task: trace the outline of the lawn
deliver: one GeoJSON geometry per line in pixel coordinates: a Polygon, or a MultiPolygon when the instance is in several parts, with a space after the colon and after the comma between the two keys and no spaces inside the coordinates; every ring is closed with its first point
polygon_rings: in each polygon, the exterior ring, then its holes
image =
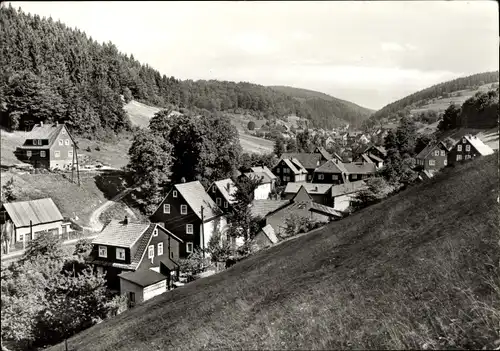
{"type": "MultiPolygon", "coordinates": [[[[262,251],[218,274],[198,280],[147,301],[120,315],[97,325],[67,340],[69,347],[78,350],[111,350],[295,349],[492,349],[499,337],[498,330],[500,319],[499,215],[498,208],[498,165],[497,154],[445,170],[431,180],[417,185],[322,229],[262,251]]],[[[64,350],[64,345],[57,345],[51,350],[64,350]]]]}

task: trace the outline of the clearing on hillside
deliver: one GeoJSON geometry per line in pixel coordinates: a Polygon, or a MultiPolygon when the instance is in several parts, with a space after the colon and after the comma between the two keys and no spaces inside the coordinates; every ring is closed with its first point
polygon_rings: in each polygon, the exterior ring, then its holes
{"type": "MultiPolygon", "coordinates": [[[[69,347],[78,350],[162,350],[237,349],[429,349],[492,348],[498,337],[500,294],[499,255],[498,162],[496,154],[446,169],[430,181],[416,185],[392,197],[321,229],[260,252],[219,274],[190,283],[183,287],[156,297],[116,317],[101,323],[68,340],[69,347]]],[[[64,346],[58,345],[52,350],[62,350],[64,346]]]]}

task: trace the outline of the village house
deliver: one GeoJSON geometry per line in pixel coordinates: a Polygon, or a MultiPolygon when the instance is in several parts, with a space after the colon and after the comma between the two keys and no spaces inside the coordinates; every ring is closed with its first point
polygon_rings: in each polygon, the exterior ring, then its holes
{"type": "Polygon", "coordinates": [[[274,174],[277,175],[281,185],[285,185],[289,182],[306,182],[308,174],[307,170],[304,167],[297,159],[293,158],[282,158],[278,163],[273,169],[274,174]]]}
{"type": "Polygon", "coordinates": [[[258,174],[259,173],[263,173],[267,175],[270,178],[271,182],[271,190],[274,190],[276,185],[276,180],[279,178],[266,166],[259,166],[255,167],[251,167],[251,171],[254,173],[258,174]]]}
{"type": "Polygon", "coordinates": [[[353,200],[357,193],[368,188],[364,180],[358,180],[360,181],[349,182],[339,185],[335,185],[330,188],[329,195],[331,198],[331,207],[337,211],[341,212],[345,212],[351,205],[353,200]]]}
{"type": "Polygon", "coordinates": [[[17,158],[23,162],[30,163],[34,168],[61,169],[71,168],[73,164],[76,164],[76,152],[77,146],[67,127],[63,124],[45,124],[41,121],[40,124],[34,126],[30,133],[27,135],[23,145],[17,148],[15,153],[17,158]]]}
{"type": "Polygon", "coordinates": [[[492,149],[481,141],[478,137],[468,134],[458,140],[450,149],[448,155],[448,164],[454,164],[461,161],[475,158],[481,156],[485,156],[490,155],[494,153],[493,149],[492,149]]]}
{"type": "Polygon", "coordinates": [[[174,279],[178,279],[179,271],[179,249],[184,242],[170,231],[155,223],[131,223],[126,216],[123,221],[112,220],[93,240],[91,252],[87,262],[92,265],[98,273],[104,274],[110,290],[120,290],[120,279],[119,275],[123,272],[137,272],[137,274],[127,276],[140,280],[145,273],[141,271],[152,269],[159,273],[164,273],[168,287],[174,279]]]}
{"type": "Polygon", "coordinates": [[[254,191],[254,199],[268,199],[270,195],[274,188],[273,186],[274,182],[266,173],[260,172],[248,172],[243,175],[254,180],[259,180],[259,184],[254,191]]]}
{"type": "Polygon", "coordinates": [[[231,210],[231,205],[235,202],[234,195],[237,189],[234,183],[230,178],[226,178],[215,182],[210,185],[208,189],[208,193],[217,206],[222,209],[226,213],[231,210]]]}
{"type": "MultiPolygon", "coordinates": [[[[302,166],[307,172],[307,176],[306,181],[311,181],[315,170],[318,167],[333,158],[324,148],[320,147],[316,147],[312,153],[308,153],[304,152],[300,153],[283,153],[280,159],[296,159],[302,166]]],[[[297,182],[297,180],[294,181],[297,182]]]]}
{"type": "Polygon", "coordinates": [[[313,179],[313,183],[332,184],[340,184],[365,179],[375,174],[376,170],[375,164],[371,163],[352,163],[354,162],[344,163],[340,162],[335,159],[329,161],[315,170],[313,179]]]}
{"type": "Polygon", "coordinates": [[[304,183],[297,183],[291,182],[287,184],[282,196],[284,200],[289,200],[293,199],[301,187],[305,189],[314,202],[328,206],[333,205],[333,200],[331,194],[331,188],[333,184],[304,183]]]}
{"type": "Polygon", "coordinates": [[[208,247],[208,243],[213,234],[218,230],[224,232],[227,226],[227,221],[221,210],[207,193],[199,181],[192,181],[192,182],[176,184],[170,190],[160,204],[151,217],[151,221],[155,223],[162,223],[164,227],[183,240],[184,244],[180,248],[180,257],[185,258],[191,254],[195,248],[204,250],[208,247]]]}
{"type": "Polygon", "coordinates": [[[128,308],[132,308],[137,304],[141,303],[153,297],[161,294],[169,290],[168,285],[168,276],[150,269],[144,269],[144,270],[129,272],[123,272],[118,275],[120,282],[120,294],[127,296],[128,308]]]}
{"type": "Polygon", "coordinates": [[[444,142],[440,141],[431,143],[427,146],[415,157],[416,163],[422,170],[429,171],[429,170],[433,171],[438,170],[448,165],[448,155],[449,151],[444,142]]]}
{"type": "Polygon", "coordinates": [[[12,245],[22,242],[26,243],[42,235],[62,235],[63,237],[72,231],[70,222],[65,221],[59,210],[51,198],[45,198],[43,199],[3,203],[0,212],[0,224],[5,225],[11,225],[13,229],[11,243],[12,245]]]}
{"type": "Polygon", "coordinates": [[[384,146],[376,145],[371,145],[362,152],[365,153],[365,154],[375,156],[383,161],[387,158],[387,152],[384,146]]]}
{"type": "Polygon", "coordinates": [[[251,241],[250,246],[254,252],[271,246],[277,243],[278,239],[276,235],[272,226],[268,224],[261,229],[254,237],[251,241]]]}
{"type": "Polygon", "coordinates": [[[293,199],[283,206],[265,215],[265,225],[271,225],[278,237],[285,232],[290,217],[295,216],[308,219],[315,222],[326,223],[332,220],[337,219],[342,217],[342,214],[330,207],[319,204],[313,201],[303,186],[302,186],[293,199]]]}

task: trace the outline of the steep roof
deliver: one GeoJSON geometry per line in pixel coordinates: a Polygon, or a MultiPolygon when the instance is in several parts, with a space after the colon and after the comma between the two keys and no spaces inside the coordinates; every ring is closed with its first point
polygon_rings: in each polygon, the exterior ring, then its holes
{"type": "MultiPolygon", "coordinates": [[[[50,148],[54,143],[61,130],[66,126],[63,124],[36,124],[33,128],[27,135],[25,139],[25,144],[27,140],[37,140],[35,139],[44,140],[49,140],[49,144],[41,146],[42,145],[24,145],[20,148],[50,148]]],[[[74,140],[69,132],[66,127],[68,135],[74,143],[74,140]]]]}
{"type": "Polygon", "coordinates": [[[251,167],[251,170],[256,173],[263,173],[267,174],[268,177],[273,180],[277,179],[277,178],[267,166],[261,166],[259,167],[251,167]]]}
{"type": "Polygon", "coordinates": [[[347,173],[352,174],[371,174],[376,172],[376,165],[373,163],[357,163],[352,162],[348,163],[342,163],[345,168],[347,173]]]}
{"type": "Polygon", "coordinates": [[[326,173],[348,173],[345,167],[344,166],[345,164],[341,162],[337,162],[334,160],[330,160],[325,163],[317,168],[316,168],[315,172],[326,173]]]}
{"type": "Polygon", "coordinates": [[[261,200],[254,200],[251,205],[250,209],[252,216],[257,217],[264,217],[268,214],[272,212],[289,204],[291,202],[288,200],[271,200],[263,199],[261,200]]]}
{"type": "Polygon", "coordinates": [[[311,201],[312,199],[310,195],[308,193],[304,186],[301,186],[297,193],[295,195],[292,200],[292,202],[301,201],[311,201]]]}
{"type": "Polygon", "coordinates": [[[215,185],[219,190],[227,202],[231,204],[235,202],[234,195],[235,194],[237,189],[236,186],[233,181],[229,178],[217,181],[214,182],[215,185]]]}
{"type": "Polygon", "coordinates": [[[367,152],[371,150],[369,149],[374,149],[378,151],[385,156],[387,156],[387,151],[384,146],[376,145],[372,145],[368,147],[364,150],[364,153],[369,153],[367,152]]]}
{"type": "Polygon", "coordinates": [[[343,183],[345,184],[335,185],[331,187],[331,196],[334,197],[352,193],[362,190],[367,189],[366,181],[362,180],[358,180],[360,181],[349,182],[343,183]]]}
{"type": "Polygon", "coordinates": [[[319,153],[283,153],[281,157],[283,159],[297,159],[304,168],[309,169],[314,169],[320,165],[321,165],[322,155],[319,153]]]}
{"type": "Polygon", "coordinates": [[[465,137],[468,142],[483,156],[490,155],[494,153],[493,149],[492,149],[481,141],[480,139],[475,136],[467,135],[465,137]]]}
{"type": "Polygon", "coordinates": [[[328,153],[324,147],[317,147],[316,150],[327,160],[328,160],[332,159],[332,155],[329,153],[328,153]]]}
{"type": "Polygon", "coordinates": [[[154,224],[146,223],[132,223],[124,224],[117,220],[112,220],[97,236],[92,242],[92,244],[96,244],[107,245],[130,248],[134,245],[141,236],[150,226],[154,226],[154,224]]]}
{"type": "Polygon", "coordinates": [[[308,183],[304,183],[288,182],[284,191],[284,193],[293,194],[297,193],[299,189],[303,186],[309,194],[323,194],[327,192],[332,186],[332,184],[322,184],[308,183]]]}
{"type": "Polygon", "coordinates": [[[363,160],[368,163],[373,163],[373,162],[370,158],[366,153],[364,153],[360,155],[363,160]]]}
{"type": "Polygon", "coordinates": [[[383,162],[383,160],[375,155],[371,154],[373,153],[368,153],[368,157],[372,160],[374,160],[378,162],[383,162]]]}
{"type": "Polygon", "coordinates": [[[43,199],[35,200],[4,203],[3,206],[16,227],[26,227],[30,225],[30,220],[32,221],[32,225],[35,225],[63,220],[63,217],[59,210],[51,198],[45,198],[43,199]]]}
{"type": "Polygon", "coordinates": [[[198,217],[201,221],[202,218],[201,209],[202,205],[204,209],[204,222],[208,221],[221,215],[222,211],[221,210],[210,197],[202,185],[199,181],[192,181],[192,182],[176,184],[175,187],[198,217]]]}
{"type": "Polygon", "coordinates": [[[270,224],[268,224],[260,230],[262,230],[262,231],[267,237],[271,242],[271,243],[276,244],[278,241],[278,239],[273,228],[270,224]]]}
{"type": "Polygon", "coordinates": [[[295,174],[307,174],[307,171],[305,167],[296,159],[294,159],[284,158],[283,161],[292,171],[295,174]]]}
{"type": "Polygon", "coordinates": [[[159,282],[167,279],[167,277],[162,274],[157,272],[150,269],[141,269],[141,270],[130,272],[124,272],[119,274],[118,277],[119,277],[135,284],[141,287],[145,287],[159,282]]]}
{"type": "Polygon", "coordinates": [[[342,217],[342,214],[338,211],[331,207],[326,206],[312,201],[310,210],[309,211],[317,212],[325,215],[338,217],[342,217]]]}

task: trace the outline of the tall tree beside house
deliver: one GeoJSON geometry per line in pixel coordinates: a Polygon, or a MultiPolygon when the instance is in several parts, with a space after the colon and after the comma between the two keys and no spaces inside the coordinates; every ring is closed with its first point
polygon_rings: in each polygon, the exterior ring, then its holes
{"type": "Polygon", "coordinates": [[[308,129],[304,129],[303,131],[297,134],[296,139],[297,144],[297,148],[299,152],[309,152],[311,147],[311,139],[310,134],[308,129]]]}
{"type": "Polygon", "coordinates": [[[384,178],[380,177],[374,177],[366,180],[367,188],[362,190],[355,194],[353,201],[351,203],[350,210],[351,212],[356,211],[376,203],[385,198],[392,192],[395,188],[388,183],[384,178]]]}
{"type": "Polygon", "coordinates": [[[290,153],[295,152],[299,151],[298,150],[297,141],[293,138],[291,138],[287,141],[286,146],[286,152],[290,153]]]}
{"type": "Polygon", "coordinates": [[[442,119],[439,123],[437,128],[439,132],[443,132],[447,130],[450,130],[458,128],[460,124],[461,107],[454,104],[451,104],[445,111],[442,117],[442,119]]]}
{"type": "Polygon", "coordinates": [[[433,134],[419,134],[416,140],[415,147],[415,154],[419,153],[427,146],[432,142],[436,141],[436,136],[433,134]]]}
{"type": "Polygon", "coordinates": [[[172,145],[162,137],[145,130],[140,130],[135,135],[129,151],[130,160],[127,168],[133,175],[133,180],[139,184],[141,191],[141,196],[137,199],[147,214],[151,213],[163,197],[165,189],[169,182],[170,168],[172,164],[172,145]]]}
{"type": "Polygon", "coordinates": [[[251,239],[252,229],[254,227],[253,223],[255,220],[252,215],[250,209],[250,205],[254,199],[254,192],[260,183],[260,179],[246,177],[241,177],[233,180],[237,189],[234,195],[235,202],[232,206],[232,211],[229,212],[228,217],[228,225],[229,223],[228,236],[235,238],[242,237],[246,244],[251,239]]]}
{"type": "Polygon", "coordinates": [[[253,153],[242,153],[240,159],[240,168],[244,170],[248,170],[252,167],[265,166],[271,168],[275,166],[276,162],[276,156],[272,153],[261,154],[253,153]]]}
{"type": "Polygon", "coordinates": [[[169,141],[170,132],[172,128],[172,122],[170,119],[170,115],[173,110],[172,108],[167,108],[169,109],[164,109],[154,114],[154,116],[150,119],[149,124],[149,130],[160,135],[165,139],[169,141]]]}
{"type": "Polygon", "coordinates": [[[279,137],[275,139],[274,144],[273,150],[275,154],[279,159],[281,156],[285,151],[285,142],[284,138],[280,137],[279,137]]]}
{"type": "Polygon", "coordinates": [[[415,122],[409,118],[403,117],[398,128],[394,131],[391,130],[385,138],[384,145],[387,151],[387,157],[381,172],[385,179],[392,183],[397,183],[401,182],[405,183],[412,182],[416,177],[416,173],[413,169],[414,164],[415,148],[417,137],[415,122]]]}

